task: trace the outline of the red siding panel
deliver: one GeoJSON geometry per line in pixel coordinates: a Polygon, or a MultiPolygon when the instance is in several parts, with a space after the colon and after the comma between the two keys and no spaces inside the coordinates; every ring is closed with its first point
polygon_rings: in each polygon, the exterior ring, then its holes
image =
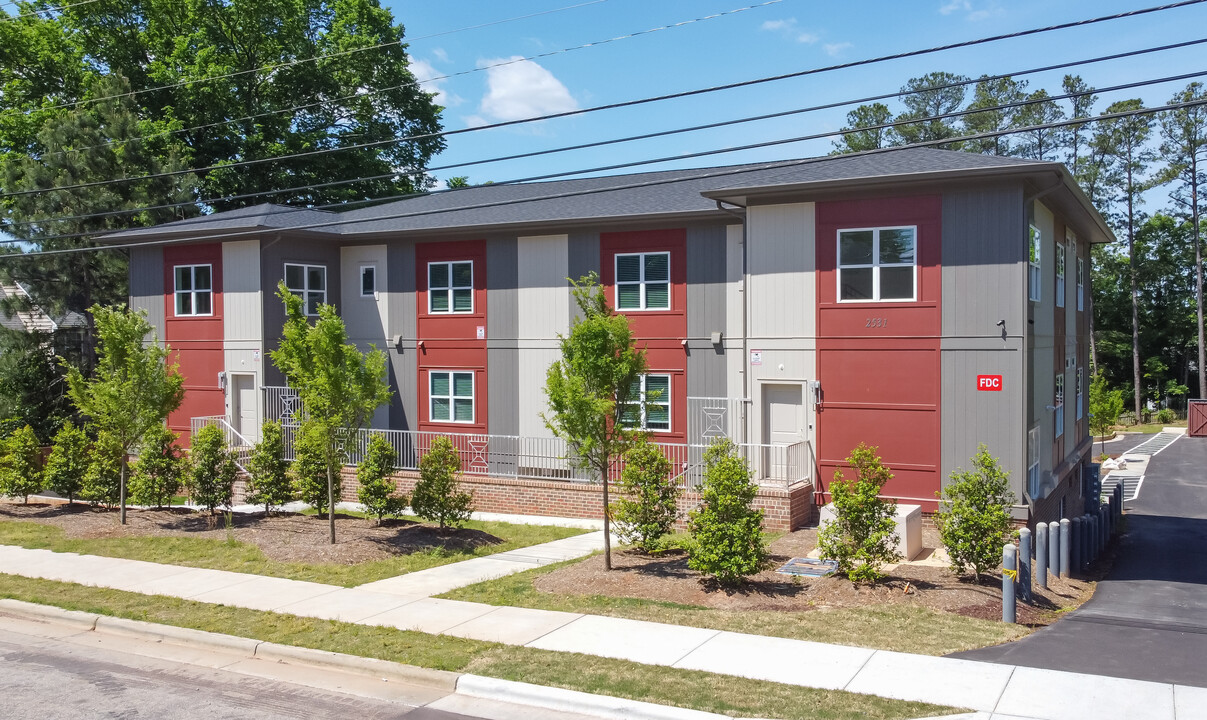
{"type": "Polygon", "coordinates": [[[164,340],[171,348],[184,380],[185,394],[181,407],[168,418],[169,428],[181,434],[183,444],[189,444],[190,418],[225,414],[225,393],[218,386],[218,373],[224,369],[222,279],[222,247],[220,243],[197,245],[165,246],[164,251],[165,325],[164,340]],[[174,270],[175,266],[209,264],[212,268],[212,316],[176,316],[175,311],[175,283],[174,270]]]}

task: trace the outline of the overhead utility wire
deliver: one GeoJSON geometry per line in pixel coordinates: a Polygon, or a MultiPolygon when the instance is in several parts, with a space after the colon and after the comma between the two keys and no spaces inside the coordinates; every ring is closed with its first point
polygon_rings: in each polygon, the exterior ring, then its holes
{"type": "MultiPolygon", "coordinates": [[[[539,197],[513,199],[410,212],[395,213],[366,218],[342,219],[298,225],[280,230],[311,230],[449,213],[467,210],[482,209],[569,198],[623,190],[638,189],[676,183],[801,166],[829,160],[886,153],[900,150],[999,137],[1006,135],[1147,115],[1192,107],[1207,106],[1207,98],[1190,101],[1095,116],[939,139],[852,153],[841,156],[826,156],[760,164],[755,167],[719,168],[703,171],[697,175],[649,180],[607,187],[568,191],[539,197]]],[[[98,251],[160,246],[261,235],[265,231],[256,229],[224,232],[181,238],[0,255],[0,260],[98,251]]],[[[752,145],[747,148],[766,147],[781,144],[787,141],[777,140],[752,145]]],[[[843,130],[815,136],[822,137],[849,134],[860,130],[843,130]]],[[[572,175],[609,169],[604,166],[576,171],[572,175]]],[[[942,116],[917,118],[910,122],[922,122],[942,116]]],[[[494,184],[516,184],[525,180],[512,180],[494,184]]],[[[715,153],[731,152],[732,148],[714,151],[715,153]]]]}
{"type": "MultiPolygon", "coordinates": [[[[320,101],[194,126],[163,131],[133,138],[116,140],[66,151],[56,151],[39,157],[52,157],[70,152],[82,151],[115,145],[123,145],[131,142],[213,128],[311,108],[322,107],[348,100],[377,96],[409,85],[400,84],[342,96],[320,101]]],[[[644,35],[743,12],[783,1],[779,0],[769,0],[761,4],[748,6],[602,40],[517,58],[505,60],[470,69],[419,80],[416,84],[421,85],[490,70],[496,68],[603,45],[644,35]]],[[[96,99],[100,101],[124,97],[120,94],[96,99]]]]}
{"type": "Polygon", "coordinates": [[[415,135],[398,138],[309,151],[274,157],[260,158],[219,165],[215,165],[44,189],[0,193],[0,198],[26,195],[172,176],[254,165],[300,157],[307,157],[436,137],[443,137],[578,115],[699,95],[782,80],[934,53],[948,50],[1087,25],[1207,2],[1207,0],[1183,0],[1176,3],[1032,29],[918,50],[908,51],[879,57],[704,88],[620,102],[467,128],[415,135]]]}
{"type": "MultiPolygon", "coordinates": [[[[728,126],[870,102],[1014,77],[1119,59],[1206,43],[1207,38],[1119,53],[945,84],[905,93],[895,92],[783,111],[612,139],[446,165],[429,167],[425,172],[472,166],[578,150],[728,126]]],[[[9,222],[3,227],[10,227],[93,218],[224,202],[387,179],[402,173],[392,172],[313,184],[135,208],[78,215],[9,222]]],[[[1163,83],[1191,76],[1174,76],[1110,87],[1092,89],[1092,93],[1109,92],[1145,85],[1163,83]]],[[[403,199],[425,193],[418,193],[326,204],[314,208],[345,207],[393,199],[403,199]]],[[[1032,104],[1078,97],[1091,93],[1071,93],[1046,97],[1027,102],[1032,104]]],[[[977,113],[1005,109],[1010,106],[994,106],[975,109],[977,113]]],[[[70,237],[74,235],[55,235],[55,239],[70,237]]],[[[73,236],[85,236],[96,233],[80,233],[73,236]]],[[[289,212],[294,208],[285,208],[278,212],[289,212]]]]}
{"type": "MultiPolygon", "coordinates": [[[[7,15],[0,18],[2,20],[12,22],[25,17],[39,16],[43,13],[59,12],[69,8],[90,4],[99,0],[80,0],[82,1],[55,7],[49,7],[25,13],[21,13],[14,15],[7,15]]],[[[13,2],[12,7],[18,8],[17,4],[13,2]]]]}

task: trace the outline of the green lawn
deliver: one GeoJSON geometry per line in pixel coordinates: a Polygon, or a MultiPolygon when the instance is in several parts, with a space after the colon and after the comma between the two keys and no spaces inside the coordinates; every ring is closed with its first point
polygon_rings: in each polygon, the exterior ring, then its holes
{"type": "Polygon", "coordinates": [[[650,600],[593,595],[562,595],[540,592],[533,585],[535,579],[570,563],[560,563],[454,590],[438,597],[474,602],[593,614],[747,633],[937,656],[1014,640],[1028,633],[1022,626],[982,620],[915,607],[882,605],[857,608],[815,610],[803,612],[722,610],[650,600]]]}
{"type": "Polygon", "coordinates": [[[425,551],[351,565],[328,563],[297,563],[272,560],[253,544],[237,541],[171,536],[154,536],[111,538],[68,538],[61,527],[25,521],[0,521],[0,544],[16,545],[27,548],[98,555],[193,567],[257,574],[350,587],[428,568],[556,540],[584,533],[581,529],[493,522],[469,521],[465,527],[490,534],[503,540],[500,544],[479,546],[469,550],[449,550],[439,547],[425,551]]]}
{"type": "Polygon", "coordinates": [[[596,657],[525,648],[415,632],[314,619],[78,585],[0,574],[0,597],[280,643],[399,662],[442,670],[457,671],[738,716],[806,720],[904,719],[959,712],[951,708],[842,692],[814,689],[596,657]]]}

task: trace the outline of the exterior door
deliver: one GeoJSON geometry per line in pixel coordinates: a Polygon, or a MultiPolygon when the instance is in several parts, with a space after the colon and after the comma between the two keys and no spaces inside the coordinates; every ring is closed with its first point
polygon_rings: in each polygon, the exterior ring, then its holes
{"type": "Polygon", "coordinates": [[[1188,406],[1188,434],[1193,437],[1202,437],[1207,436],[1207,401],[1191,401],[1188,406]]]}
{"type": "Polygon", "coordinates": [[[764,407],[763,418],[763,443],[774,447],[764,448],[762,463],[763,477],[773,479],[785,479],[789,476],[790,463],[786,446],[800,442],[805,439],[804,424],[803,390],[800,385],[764,385],[762,394],[764,407]]]}
{"type": "Polygon", "coordinates": [[[255,382],[255,376],[251,374],[231,374],[231,418],[234,429],[247,439],[253,440],[258,438],[257,408],[255,382]]]}

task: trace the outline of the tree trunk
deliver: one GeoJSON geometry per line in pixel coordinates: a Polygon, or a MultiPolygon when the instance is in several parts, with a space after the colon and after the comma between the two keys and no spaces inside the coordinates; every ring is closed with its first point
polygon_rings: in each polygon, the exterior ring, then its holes
{"type": "Polygon", "coordinates": [[[1135,232],[1134,227],[1134,213],[1135,189],[1132,170],[1129,166],[1128,173],[1128,226],[1129,270],[1131,294],[1132,326],[1132,345],[1135,423],[1141,423],[1142,385],[1142,376],[1139,347],[1138,316],[1138,291],[1136,277],[1134,245],[1135,232]]]}
{"type": "Polygon", "coordinates": [[[120,469],[119,494],[119,506],[120,524],[126,525],[126,486],[127,464],[125,455],[123,452],[120,469]]]}
{"type": "Polygon", "coordinates": [[[609,571],[612,570],[611,548],[610,541],[610,520],[609,493],[607,471],[606,467],[600,473],[602,488],[604,532],[605,569],[609,571]]]}
{"type": "Polygon", "coordinates": [[[327,464],[328,486],[328,506],[329,528],[329,541],[333,546],[336,542],[336,538],[334,509],[335,501],[333,472],[330,463],[327,464]]]}

